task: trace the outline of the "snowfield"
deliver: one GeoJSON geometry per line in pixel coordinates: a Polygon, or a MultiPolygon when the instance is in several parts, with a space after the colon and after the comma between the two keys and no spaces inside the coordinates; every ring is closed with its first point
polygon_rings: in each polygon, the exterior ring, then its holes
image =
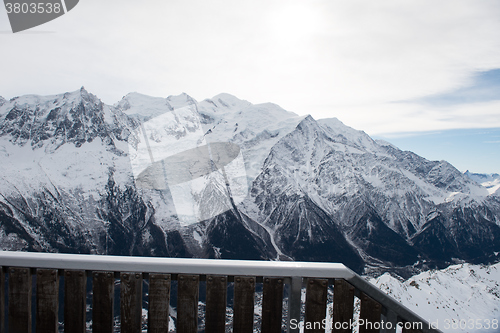
{"type": "Polygon", "coordinates": [[[442,270],[435,270],[427,271],[402,281],[387,273],[377,278],[369,279],[372,283],[391,296],[444,332],[500,332],[499,322],[500,318],[500,263],[492,265],[478,265],[466,264],[454,265],[442,270]]]}

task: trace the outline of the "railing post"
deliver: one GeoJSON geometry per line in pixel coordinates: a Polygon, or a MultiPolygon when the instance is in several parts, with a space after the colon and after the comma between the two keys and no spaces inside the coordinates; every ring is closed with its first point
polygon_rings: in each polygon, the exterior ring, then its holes
{"type": "Polygon", "coordinates": [[[121,333],[133,333],[141,331],[142,317],[142,287],[143,281],[141,273],[135,273],[121,272],[120,277],[120,303],[121,325],[121,333]]]}
{"type": "Polygon", "coordinates": [[[5,273],[2,266],[0,266],[0,333],[5,333],[5,273]]]}
{"type": "Polygon", "coordinates": [[[234,313],[233,318],[233,333],[251,333],[253,332],[255,292],[255,277],[236,276],[234,286],[234,296],[233,309],[234,313]]]}
{"type": "Polygon", "coordinates": [[[290,291],[288,301],[288,333],[299,333],[299,327],[298,325],[300,321],[301,307],[301,300],[302,278],[300,277],[291,277],[290,291]]]}
{"type": "Polygon", "coordinates": [[[169,316],[170,300],[171,278],[171,274],[149,274],[149,295],[148,318],[148,333],[152,333],[169,332],[169,316]]]}
{"type": "Polygon", "coordinates": [[[77,271],[73,270],[66,270],[64,276],[64,332],[81,333],[86,333],[86,295],[87,279],[86,272],[82,270],[77,271]]]}
{"type": "Polygon", "coordinates": [[[107,272],[94,272],[93,283],[93,293],[92,297],[93,301],[92,312],[92,333],[112,333],[114,326],[114,314],[113,310],[114,296],[114,272],[109,271],[107,272]]]}
{"type": "Polygon", "coordinates": [[[382,329],[382,333],[395,333],[396,331],[398,320],[397,315],[394,311],[388,310],[387,309],[387,314],[382,316],[384,317],[383,318],[386,323],[383,330],[382,329]]]}
{"type": "Polygon", "coordinates": [[[362,292],[361,295],[360,320],[359,333],[372,333],[379,332],[381,327],[380,323],[381,319],[381,307],[380,303],[375,300],[362,292]]]}
{"type": "Polygon", "coordinates": [[[306,293],[306,304],[305,309],[304,330],[305,333],[316,333],[325,332],[322,321],[325,319],[327,306],[328,280],[326,279],[313,279],[309,278],[307,282],[306,293]]]}
{"type": "Polygon", "coordinates": [[[283,293],[283,278],[269,278],[265,277],[263,283],[262,317],[261,332],[264,333],[281,333],[282,317],[283,293]]]}
{"type": "Polygon", "coordinates": [[[37,269],[36,288],[36,333],[54,333],[58,331],[58,319],[59,297],[59,278],[57,270],[45,269],[37,269]]]}
{"type": "Polygon", "coordinates": [[[226,308],[227,302],[227,276],[217,276],[207,275],[206,294],[205,328],[206,333],[224,333],[225,331],[226,308]]]}
{"type": "Polygon", "coordinates": [[[178,275],[178,288],[177,311],[177,332],[184,333],[195,333],[198,329],[198,312],[199,290],[199,275],[178,275]]]}
{"type": "Polygon", "coordinates": [[[353,321],[354,303],[354,298],[355,288],[343,279],[335,279],[334,284],[334,291],[333,318],[332,322],[339,329],[336,329],[337,333],[348,333],[352,332],[351,325],[353,321]]]}
{"type": "Polygon", "coordinates": [[[5,296],[4,292],[5,288],[5,274],[4,270],[2,266],[0,266],[0,333],[5,333],[5,315],[4,317],[5,309],[5,296]]]}
{"type": "Polygon", "coordinates": [[[29,268],[19,268],[15,267],[9,269],[9,278],[8,282],[9,286],[9,306],[8,304],[9,312],[9,332],[24,333],[32,333],[32,315],[31,311],[32,293],[32,276],[29,268]]]}

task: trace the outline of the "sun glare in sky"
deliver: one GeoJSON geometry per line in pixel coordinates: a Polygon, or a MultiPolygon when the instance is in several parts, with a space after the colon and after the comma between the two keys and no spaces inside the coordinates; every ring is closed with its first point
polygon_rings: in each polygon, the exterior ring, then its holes
{"type": "Polygon", "coordinates": [[[268,18],[272,34],[276,41],[295,42],[299,43],[305,41],[303,40],[311,38],[317,33],[321,32],[323,18],[318,8],[311,5],[307,2],[292,2],[282,7],[278,7],[269,13],[268,18]]]}

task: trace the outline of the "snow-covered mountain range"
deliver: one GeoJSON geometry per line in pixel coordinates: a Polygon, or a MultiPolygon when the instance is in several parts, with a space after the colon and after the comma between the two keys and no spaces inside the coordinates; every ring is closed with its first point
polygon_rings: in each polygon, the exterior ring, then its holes
{"type": "Polygon", "coordinates": [[[419,269],[459,262],[488,263],[498,259],[500,250],[500,191],[486,188],[444,161],[431,161],[382,141],[374,141],[365,133],[345,126],[337,118],[316,120],[309,116],[298,116],[271,103],[255,105],[224,93],[200,102],[185,94],[160,98],[131,93],[114,105],[107,105],[83,88],[79,91],[51,96],[27,95],[7,100],[0,98],[0,243],[1,249],[111,254],[280,260],[306,260],[342,262],[358,272],[390,269],[407,274],[419,269]],[[230,153],[213,147],[233,147],[230,153]],[[206,154],[209,167],[201,165],[206,154]]]}
{"type": "Polygon", "coordinates": [[[468,176],[471,179],[475,181],[488,189],[489,193],[494,193],[500,189],[500,174],[496,173],[492,174],[488,174],[472,173],[471,172],[467,170],[464,174],[468,176]]]}

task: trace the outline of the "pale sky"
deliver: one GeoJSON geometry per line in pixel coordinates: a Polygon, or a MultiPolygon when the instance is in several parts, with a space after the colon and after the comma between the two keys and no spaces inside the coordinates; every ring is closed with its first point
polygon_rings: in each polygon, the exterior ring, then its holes
{"type": "Polygon", "coordinates": [[[494,0],[299,0],[149,0],[81,0],[75,8],[58,19],[21,33],[12,34],[5,9],[0,7],[0,95],[7,99],[24,94],[48,95],[77,90],[82,86],[108,104],[114,104],[129,92],[139,92],[147,95],[165,97],[185,92],[199,101],[224,92],[255,103],[272,102],[300,115],[311,114],[315,119],[337,117],[347,125],[374,135],[458,129],[500,128],[500,1],[494,0]]]}

